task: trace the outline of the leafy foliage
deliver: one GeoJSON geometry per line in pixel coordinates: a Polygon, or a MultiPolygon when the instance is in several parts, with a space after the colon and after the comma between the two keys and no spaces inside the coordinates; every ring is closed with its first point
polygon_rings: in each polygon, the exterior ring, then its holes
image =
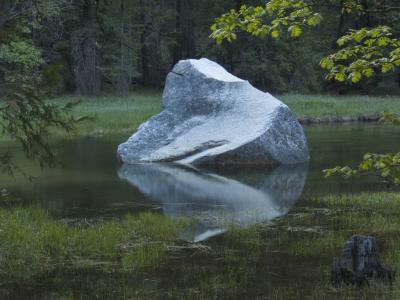
{"type": "Polygon", "coordinates": [[[7,81],[8,84],[14,84],[20,82],[32,81],[31,75],[35,73],[35,69],[43,63],[43,61],[39,50],[28,41],[17,37],[7,42],[0,45],[0,61],[3,62],[0,67],[3,74],[3,80],[7,81]]]}
{"type": "Polygon", "coordinates": [[[22,0],[2,0],[0,4],[0,37],[10,32],[38,50],[43,61],[34,76],[42,76],[41,88],[55,85],[58,93],[77,93],[81,95],[91,95],[110,92],[127,93],[138,87],[162,87],[167,73],[178,60],[193,57],[207,57],[217,61],[237,76],[245,77],[259,88],[280,93],[284,92],[319,93],[325,91],[344,92],[355,89],[364,93],[373,90],[379,84],[379,92],[396,93],[393,88],[395,76],[383,76],[370,77],[366,84],[339,86],[332,82],[328,84],[323,80],[325,71],[318,66],[321,58],[337,50],[336,39],[351,28],[371,28],[384,24],[391,27],[394,34],[399,30],[398,16],[393,9],[396,0],[379,1],[349,0],[290,0],[280,1],[242,0],[201,1],[193,0],[170,0],[166,1],[144,0],[42,0],[33,1],[22,0]],[[229,43],[218,44],[209,39],[209,26],[224,12],[228,12],[212,27],[216,29],[211,35],[218,40],[237,39],[238,43],[233,46],[229,43]],[[318,31],[307,30],[318,26],[318,31]],[[246,35],[240,32],[251,33],[246,35]]]}
{"type": "Polygon", "coordinates": [[[289,31],[291,37],[299,37],[302,33],[302,28],[306,26],[316,26],[321,22],[322,18],[319,13],[314,13],[309,5],[306,1],[300,0],[289,1],[271,0],[264,6],[249,7],[242,5],[238,11],[232,10],[224,14],[219,18],[217,18],[215,22],[211,27],[212,32],[210,36],[220,44],[224,40],[232,41],[237,38],[236,32],[240,30],[247,32],[256,37],[264,37],[269,35],[273,38],[278,38],[283,30],[289,31]],[[268,18],[274,17],[268,24],[268,18]]]}
{"type": "Polygon", "coordinates": [[[382,116],[381,121],[383,123],[389,124],[393,124],[399,126],[400,126],[400,116],[396,114],[388,112],[384,112],[382,116]]]}
{"type": "MultiPolygon", "coordinates": [[[[34,5],[29,1],[18,1],[5,12],[7,18],[0,28],[0,129],[3,136],[17,140],[28,157],[39,159],[41,165],[50,164],[56,160],[49,143],[49,129],[53,127],[59,127],[69,132],[73,129],[73,125],[77,120],[69,114],[73,105],[69,103],[63,106],[58,106],[45,101],[42,94],[38,92],[41,82],[42,84],[41,68],[45,63],[40,50],[31,38],[31,33],[40,27],[42,16],[40,12],[40,6],[50,19],[53,11],[52,6],[47,6],[49,0],[37,2],[38,6],[34,5]],[[13,17],[18,14],[19,18],[13,17]],[[30,12],[27,16],[26,11],[30,12]]],[[[3,150],[0,154],[1,169],[11,174],[15,169],[20,170],[12,160],[12,151],[3,150]]]]}
{"type": "Polygon", "coordinates": [[[351,167],[347,166],[342,167],[338,166],[334,168],[324,170],[325,176],[328,177],[339,175],[345,178],[349,178],[356,175],[369,175],[373,174],[378,176],[385,181],[399,185],[400,185],[400,152],[393,154],[375,154],[369,153],[365,154],[362,161],[359,165],[357,169],[352,169],[351,167]]]}
{"type": "Polygon", "coordinates": [[[364,77],[370,77],[379,72],[386,73],[390,71],[394,71],[396,67],[400,67],[400,40],[394,38],[391,29],[387,26],[378,26],[369,30],[364,28],[357,30],[350,30],[349,33],[341,37],[337,40],[337,44],[343,48],[336,52],[326,57],[321,60],[321,67],[329,71],[327,79],[334,79],[338,81],[343,82],[347,80],[353,83],[357,83],[364,77]]]}
{"type": "MultiPolygon", "coordinates": [[[[342,1],[342,13],[346,13],[351,14],[349,13],[356,12],[357,14],[361,14],[364,13],[364,8],[362,4],[361,5],[361,0],[346,0],[342,1]]],[[[331,2],[333,2],[332,0],[331,2]]]]}
{"type": "MultiPolygon", "coordinates": [[[[391,26],[386,25],[379,25],[371,28],[351,29],[337,40],[337,45],[343,48],[320,60],[320,66],[330,72],[325,76],[328,80],[333,79],[340,82],[358,83],[363,77],[371,77],[377,73],[386,73],[400,66],[400,41],[394,37],[391,26]]],[[[321,14],[315,11],[315,7],[322,5],[335,7],[336,1],[332,0],[327,2],[299,0],[283,1],[271,0],[264,6],[248,7],[244,5],[238,10],[231,10],[219,17],[211,27],[212,32],[210,36],[220,43],[224,40],[231,42],[236,39],[238,31],[243,31],[257,37],[263,37],[269,35],[273,38],[278,38],[283,30],[287,29],[291,37],[296,38],[301,35],[304,27],[313,27],[320,24],[322,20],[321,14]]],[[[361,16],[367,15],[366,19],[370,19],[369,15],[375,11],[370,9],[367,5],[358,0],[341,1],[341,19],[344,20],[343,14],[355,14],[361,16]]],[[[380,13],[396,10],[396,6],[386,6],[386,3],[376,4],[375,12],[380,13]]]]}
{"type": "MultiPolygon", "coordinates": [[[[378,73],[386,73],[400,66],[400,40],[395,38],[390,27],[386,25],[380,25],[372,28],[351,29],[337,40],[338,47],[343,47],[320,61],[320,66],[329,71],[325,79],[333,79],[340,82],[349,82],[354,84],[358,82],[364,77],[371,77],[378,73]]],[[[321,23],[322,18],[320,14],[315,12],[310,2],[303,0],[280,1],[271,0],[265,6],[249,7],[243,4],[239,10],[231,10],[217,19],[211,27],[211,37],[221,44],[223,40],[233,41],[237,38],[236,31],[244,31],[258,37],[269,35],[273,38],[278,38],[282,29],[286,27],[292,38],[299,37],[302,33],[302,28],[308,26],[315,26],[321,23]]],[[[367,174],[374,173],[388,181],[400,184],[400,153],[392,154],[376,154],[366,153],[356,171],[348,166],[342,167],[338,166],[324,171],[326,176],[341,175],[347,178],[357,174],[367,174]]],[[[356,0],[341,1],[341,16],[343,21],[343,13],[363,15],[370,12],[366,4],[356,0]]],[[[400,118],[390,113],[385,113],[381,121],[400,124],[400,118]]],[[[380,7],[381,11],[397,9],[393,7],[380,7]]],[[[334,0],[329,2],[333,4],[334,0]]]]}
{"type": "MultiPolygon", "coordinates": [[[[46,165],[50,165],[57,160],[50,146],[49,139],[49,129],[53,127],[57,127],[69,132],[73,130],[75,122],[85,119],[86,117],[78,119],[70,115],[72,107],[77,103],[70,103],[60,106],[44,101],[37,93],[34,87],[25,86],[23,87],[18,87],[18,90],[13,91],[8,94],[4,101],[4,105],[0,110],[0,126],[3,134],[12,138],[18,141],[26,155],[30,158],[37,158],[42,166],[46,165]]],[[[21,171],[16,164],[12,163],[12,152],[1,153],[1,162],[2,169],[10,174],[16,169],[21,171]]]]}

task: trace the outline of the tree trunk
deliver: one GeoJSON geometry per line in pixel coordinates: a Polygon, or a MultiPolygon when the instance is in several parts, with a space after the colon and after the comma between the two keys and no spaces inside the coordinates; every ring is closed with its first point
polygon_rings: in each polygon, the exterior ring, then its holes
{"type": "Polygon", "coordinates": [[[140,2],[140,6],[142,10],[141,15],[141,20],[144,27],[142,32],[140,36],[140,50],[141,66],[142,84],[147,87],[150,83],[149,64],[149,53],[147,43],[148,29],[149,17],[147,13],[147,9],[148,9],[147,5],[146,0],[141,0],[140,2]]]}
{"type": "Polygon", "coordinates": [[[340,8],[340,17],[338,26],[337,30],[336,39],[334,42],[334,48],[336,48],[337,47],[336,40],[342,36],[343,29],[344,23],[344,13],[342,12],[344,5],[344,4],[343,0],[340,3],[341,7],[340,8]]]}
{"type": "Polygon", "coordinates": [[[372,22],[371,21],[371,16],[369,12],[369,7],[368,2],[367,0],[363,0],[361,4],[362,4],[364,12],[365,12],[364,16],[365,20],[365,25],[368,27],[370,27],[372,22]]]}
{"type": "Polygon", "coordinates": [[[181,0],[176,0],[175,7],[176,16],[175,17],[175,42],[176,44],[174,48],[173,55],[173,64],[174,64],[179,61],[182,57],[182,44],[181,21],[182,5],[181,0]]]}
{"type": "Polygon", "coordinates": [[[97,28],[97,22],[96,18],[97,10],[97,0],[85,0],[83,7],[83,19],[88,20],[82,25],[83,29],[78,30],[73,33],[72,40],[73,47],[72,54],[74,58],[74,72],[76,88],[78,93],[84,95],[97,95],[100,89],[100,77],[97,70],[97,42],[96,38],[97,28]]]}
{"type": "Polygon", "coordinates": [[[185,9],[183,12],[181,9],[181,15],[185,15],[185,33],[184,38],[181,39],[184,44],[185,48],[185,56],[180,58],[192,58],[196,56],[196,45],[195,30],[194,30],[196,26],[195,21],[193,2],[190,0],[186,0],[184,1],[185,5],[185,9]]]}
{"type": "Polygon", "coordinates": [[[131,66],[127,53],[128,52],[125,45],[124,39],[126,32],[125,16],[124,12],[125,8],[125,0],[120,0],[120,56],[120,60],[119,73],[117,81],[117,88],[119,93],[125,94],[129,92],[130,84],[131,80],[130,73],[129,69],[131,66]]]}

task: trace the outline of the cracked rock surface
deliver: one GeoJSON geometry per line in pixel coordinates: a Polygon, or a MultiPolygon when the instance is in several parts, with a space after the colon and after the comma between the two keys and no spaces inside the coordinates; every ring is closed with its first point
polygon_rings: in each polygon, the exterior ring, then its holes
{"type": "Polygon", "coordinates": [[[162,112],[141,125],[138,130],[124,143],[118,146],[118,156],[122,162],[130,164],[141,162],[173,162],[198,165],[203,164],[292,164],[304,162],[309,160],[309,155],[306,137],[300,124],[287,106],[268,93],[263,92],[253,87],[249,82],[236,77],[228,72],[218,64],[204,58],[198,60],[192,59],[179,61],[168,75],[162,99],[162,112]]]}

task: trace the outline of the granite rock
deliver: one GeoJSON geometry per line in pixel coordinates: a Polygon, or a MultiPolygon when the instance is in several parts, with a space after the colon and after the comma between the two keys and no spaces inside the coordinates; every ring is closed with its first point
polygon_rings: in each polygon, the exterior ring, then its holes
{"type": "Polygon", "coordinates": [[[118,147],[118,156],[122,162],[130,164],[141,162],[173,162],[196,165],[205,164],[293,164],[309,161],[309,155],[306,137],[300,124],[287,106],[268,93],[263,92],[253,87],[250,83],[231,74],[218,64],[204,58],[197,60],[192,59],[179,61],[168,75],[162,99],[162,111],[140,126],[137,132],[132,135],[127,141],[118,147]]]}

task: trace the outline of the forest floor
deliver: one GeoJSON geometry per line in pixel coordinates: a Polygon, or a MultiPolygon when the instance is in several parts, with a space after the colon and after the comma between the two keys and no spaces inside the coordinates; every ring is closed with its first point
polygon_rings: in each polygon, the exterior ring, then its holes
{"type": "MultiPolygon", "coordinates": [[[[81,102],[74,110],[77,116],[89,115],[94,117],[94,120],[81,122],[77,127],[79,134],[99,134],[118,131],[123,132],[125,131],[130,132],[137,129],[139,125],[161,110],[161,93],[158,91],[142,91],[123,96],[74,97],[68,96],[58,98],[51,100],[58,103],[63,102],[80,100],[81,102]]],[[[299,119],[302,124],[360,121],[377,121],[381,113],[385,111],[389,111],[396,112],[400,111],[400,96],[394,97],[350,96],[315,95],[285,94],[277,97],[289,106],[299,119]]]]}

